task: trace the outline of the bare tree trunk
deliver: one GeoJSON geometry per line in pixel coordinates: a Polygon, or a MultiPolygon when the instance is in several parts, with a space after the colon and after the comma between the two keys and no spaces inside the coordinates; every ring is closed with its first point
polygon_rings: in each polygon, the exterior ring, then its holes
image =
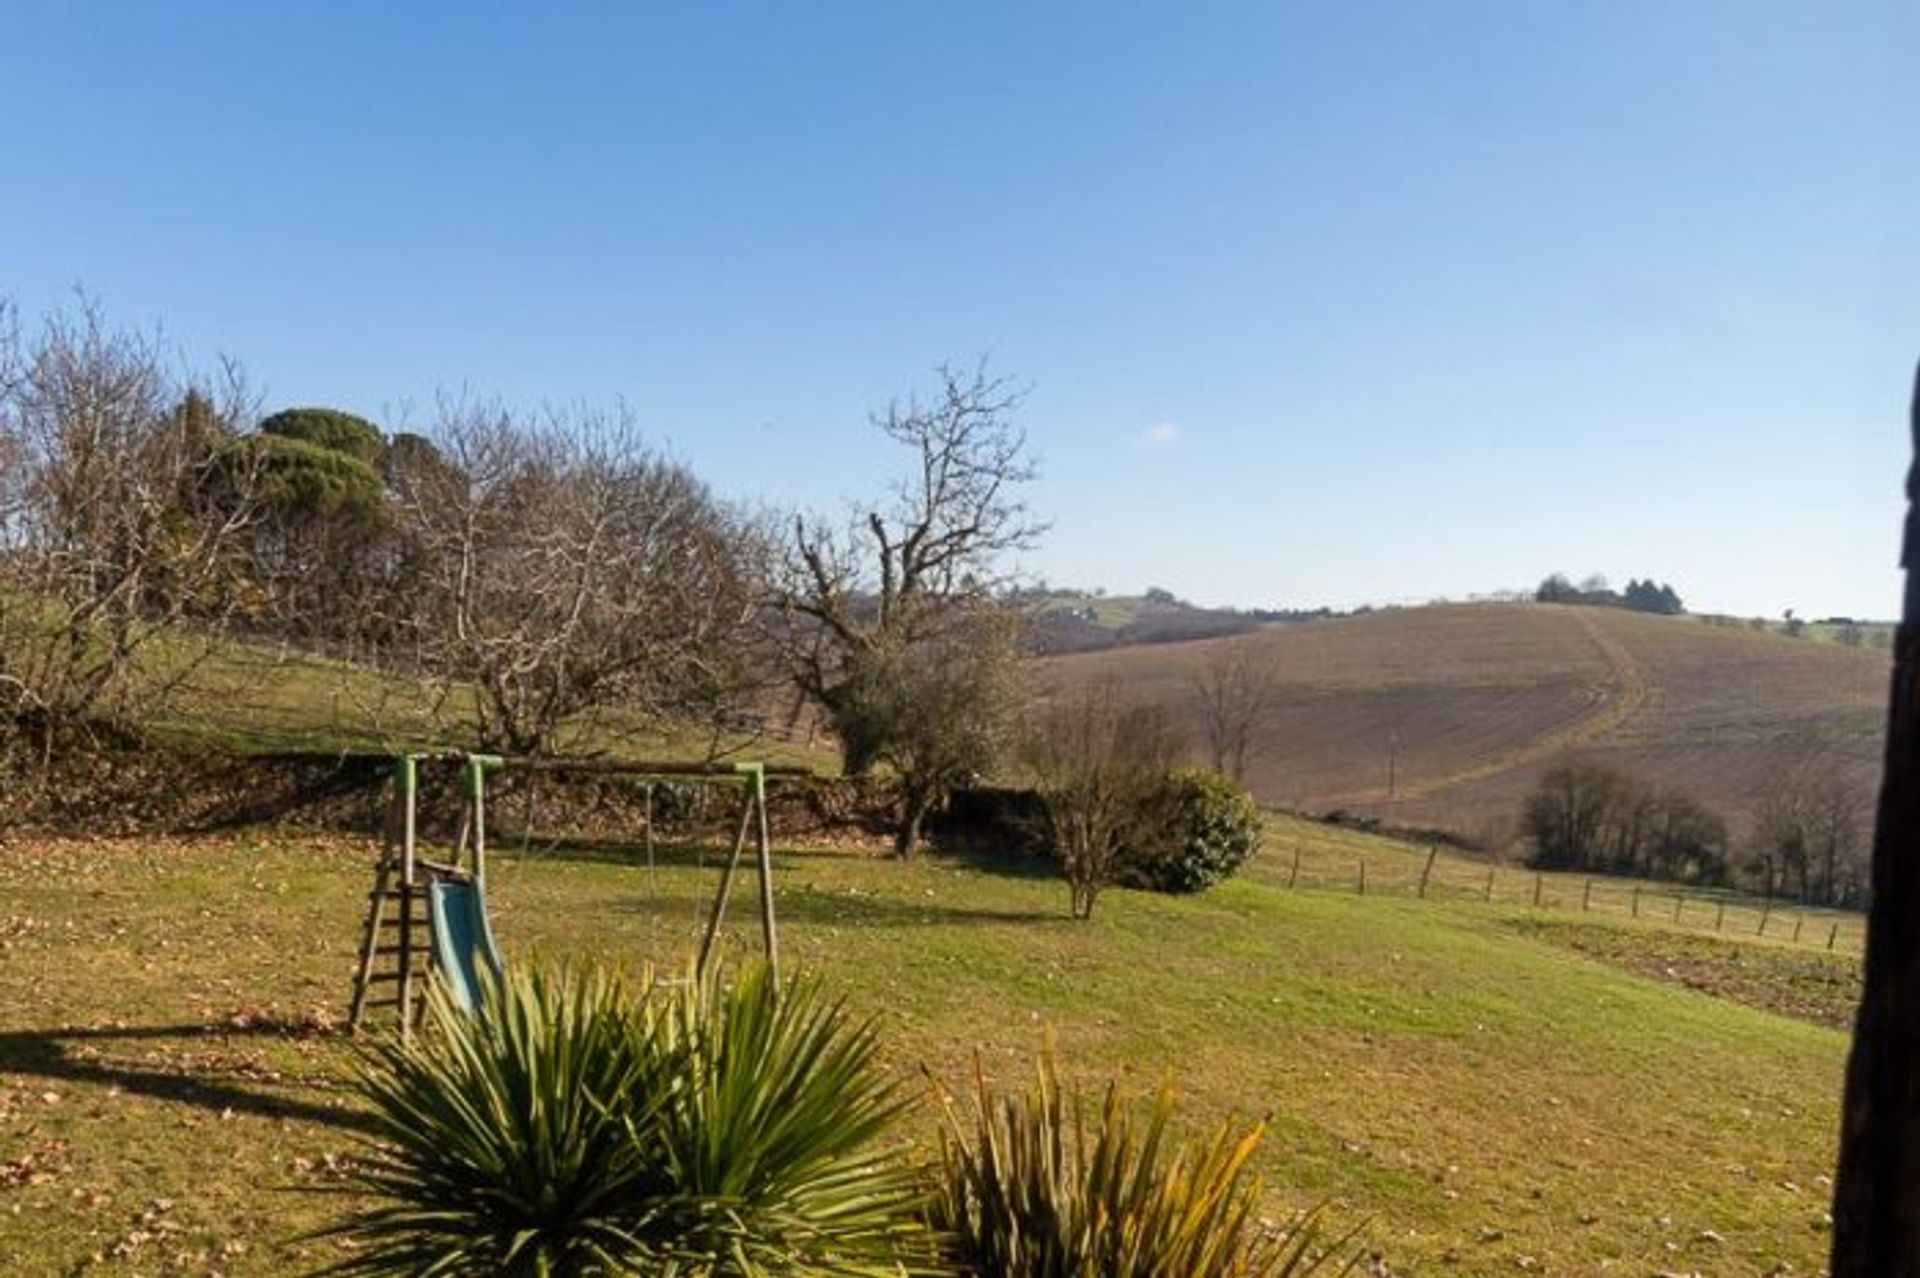
{"type": "Polygon", "coordinates": [[[1872,860],[1873,896],[1867,942],[1864,991],[1847,1073],[1838,1173],[1834,1188],[1833,1278],[1913,1278],[1920,1273],[1920,384],[1917,380],[1913,410],[1915,461],[1907,480],[1908,509],[1902,558],[1907,577],[1902,619],[1896,635],[1885,761],[1872,860]]]}
{"type": "Polygon", "coordinates": [[[1077,920],[1087,920],[1091,918],[1098,890],[1097,884],[1091,881],[1075,882],[1072,889],[1071,916],[1077,920]]]}
{"type": "Polygon", "coordinates": [[[1244,786],[1247,762],[1254,749],[1254,735],[1266,719],[1279,690],[1278,670],[1269,654],[1240,644],[1218,647],[1203,664],[1190,683],[1205,735],[1208,754],[1213,771],[1231,776],[1235,783],[1244,786]]]}
{"type": "Polygon", "coordinates": [[[894,849],[896,857],[910,860],[920,845],[921,833],[925,818],[932,806],[934,797],[931,793],[910,789],[903,792],[902,801],[902,819],[896,832],[894,849]]]}

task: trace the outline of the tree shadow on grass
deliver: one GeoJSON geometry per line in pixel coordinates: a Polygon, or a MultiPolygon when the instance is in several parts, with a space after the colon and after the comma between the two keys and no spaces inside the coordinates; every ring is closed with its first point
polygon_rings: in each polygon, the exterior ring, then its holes
{"type": "MultiPolygon", "coordinates": [[[[1017,909],[998,910],[945,904],[935,899],[920,900],[866,893],[839,892],[808,887],[782,887],[778,898],[777,919],[780,923],[814,926],[905,927],[939,924],[958,925],[1047,925],[1071,921],[1064,907],[1058,912],[1017,909]]],[[[684,917],[683,903],[637,900],[620,906],[623,911],[643,915],[684,917]]],[[[758,903],[750,884],[732,902],[728,916],[735,924],[758,921],[758,903]]]]}
{"type": "Polygon", "coordinates": [[[1066,884],[1059,863],[1047,855],[1032,851],[963,837],[942,838],[932,850],[932,855],[942,860],[956,863],[983,874],[1030,881],[1051,880],[1066,884]]]}
{"type": "Polygon", "coordinates": [[[228,1068],[170,1070],[135,1064],[101,1053],[100,1045],[165,1040],[221,1040],[244,1036],[286,1036],[287,1026],[266,1020],[240,1030],[230,1026],[187,1024],[117,1028],[0,1031],[0,1072],[118,1088],[123,1092],[221,1113],[227,1111],[261,1117],[294,1120],[371,1134],[371,1126],[365,1116],[345,1105],[333,1106],[264,1089],[275,1086],[324,1093],[330,1089],[311,1083],[291,1082],[264,1085],[228,1068]]]}
{"type": "MultiPolygon", "coordinates": [[[[532,840],[523,851],[517,839],[490,840],[489,855],[507,857],[529,863],[548,861],[613,865],[644,870],[648,863],[644,843],[628,838],[581,837],[557,837],[532,840]]],[[[720,838],[662,837],[654,848],[654,864],[662,868],[723,868],[731,852],[731,833],[720,838]]],[[[802,849],[780,846],[773,853],[776,864],[828,859],[865,859],[854,853],[822,849],[802,849]]],[[[756,852],[750,843],[741,853],[742,868],[750,868],[756,852]]]]}

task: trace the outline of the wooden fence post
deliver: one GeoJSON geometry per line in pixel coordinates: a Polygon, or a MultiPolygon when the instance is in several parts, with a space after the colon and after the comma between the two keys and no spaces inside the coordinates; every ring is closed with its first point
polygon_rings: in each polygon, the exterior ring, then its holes
{"type": "Polygon", "coordinates": [[[1631,902],[1631,916],[1637,918],[1639,915],[1639,906],[1641,891],[1641,886],[1637,884],[1633,887],[1631,902]]]}
{"type": "Polygon", "coordinates": [[[1802,926],[1804,921],[1804,915],[1796,914],[1792,940],[1794,943],[1798,943],[1800,939],[1802,926]]]}
{"type": "Polygon", "coordinates": [[[1716,932],[1721,931],[1724,920],[1726,905],[1725,900],[1721,899],[1717,904],[1716,918],[1714,927],[1716,932]]]}
{"type": "Polygon", "coordinates": [[[1366,862],[1364,857],[1359,859],[1358,870],[1358,889],[1359,895],[1364,896],[1366,893],[1366,862]]]}
{"type": "Polygon", "coordinates": [[[1495,875],[1495,867],[1489,864],[1483,899],[1487,902],[1491,902],[1493,898],[1495,875]]]}
{"type": "Polygon", "coordinates": [[[1300,843],[1296,840],[1294,845],[1292,863],[1287,886],[1291,889],[1296,886],[1299,873],[1301,857],[1300,843]]]}
{"type": "Polygon", "coordinates": [[[1593,884],[1590,878],[1585,881],[1583,889],[1582,906],[1582,912],[1588,912],[1590,909],[1590,904],[1593,884]]]}
{"type": "Polygon", "coordinates": [[[1756,936],[1764,936],[1767,923],[1769,919],[1771,907],[1771,898],[1770,894],[1763,899],[1763,907],[1759,924],[1756,930],[1756,936]]]}
{"type": "Polygon", "coordinates": [[[1836,922],[1831,926],[1829,937],[1825,948],[1829,951],[1833,950],[1837,939],[1838,923],[1836,922]]]}
{"type": "Polygon", "coordinates": [[[1419,882],[1418,895],[1420,899],[1425,899],[1429,880],[1438,849],[1437,844],[1430,847],[1419,882]]]}
{"type": "Polygon", "coordinates": [[[1535,908],[1540,907],[1543,882],[1543,876],[1540,872],[1536,873],[1532,903],[1535,908]]]}
{"type": "Polygon", "coordinates": [[[1680,923],[1685,901],[1684,895],[1680,893],[1675,893],[1675,900],[1673,921],[1676,925],[1680,923]]]}

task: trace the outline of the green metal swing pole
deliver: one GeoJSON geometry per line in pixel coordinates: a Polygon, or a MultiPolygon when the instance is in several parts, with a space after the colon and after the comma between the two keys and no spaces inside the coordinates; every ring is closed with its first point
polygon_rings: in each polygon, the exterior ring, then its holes
{"type": "Polygon", "coordinates": [[[643,786],[645,808],[644,847],[648,880],[649,925],[649,952],[656,950],[660,926],[654,821],[655,817],[654,798],[655,784],[649,780],[643,786]]]}
{"type": "Polygon", "coordinates": [[[417,757],[403,754],[397,762],[395,777],[401,812],[401,843],[402,869],[400,887],[400,922],[398,1004],[401,1037],[403,1044],[410,1042],[413,1016],[412,998],[413,990],[412,956],[413,916],[416,881],[417,795],[417,757]]]}
{"type": "Polygon", "coordinates": [[[745,845],[754,813],[751,792],[742,808],[739,825],[722,879],[716,894],[706,930],[703,936],[696,960],[696,971],[702,974],[706,971],[712,948],[724,918],[732,886],[745,845]]]}
{"type": "Polygon", "coordinates": [[[754,836],[764,947],[771,977],[777,990],[779,978],[778,943],[773,891],[770,832],[766,800],[765,770],[760,764],[735,764],[733,774],[741,781],[745,792],[741,818],[696,960],[696,971],[705,973],[727,907],[731,891],[750,831],[754,836]]]}
{"type": "Polygon", "coordinates": [[[477,886],[484,889],[485,880],[485,772],[503,767],[503,760],[498,756],[479,754],[467,754],[464,761],[466,798],[471,817],[474,880],[477,886]]]}
{"type": "Polygon", "coordinates": [[[766,799],[766,778],[764,768],[757,764],[737,764],[737,768],[748,780],[750,806],[756,817],[757,864],[764,944],[771,980],[777,992],[779,984],[778,944],[772,876],[769,822],[766,799]]]}

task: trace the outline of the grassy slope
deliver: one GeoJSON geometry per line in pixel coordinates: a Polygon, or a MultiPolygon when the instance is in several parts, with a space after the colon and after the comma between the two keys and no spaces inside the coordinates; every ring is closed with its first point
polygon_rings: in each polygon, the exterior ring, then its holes
{"type": "MultiPolygon", "coordinates": [[[[461,734],[467,718],[456,699],[465,693],[456,689],[444,703],[417,681],[358,665],[246,644],[222,644],[208,653],[193,651],[197,664],[161,719],[150,725],[163,741],[189,746],[208,745],[239,752],[354,749],[381,750],[469,744],[461,734]]],[[[709,733],[614,711],[593,725],[574,725],[559,741],[560,753],[608,753],[624,757],[692,759],[707,758],[715,743],[709,733]]],[[[831,771],[838,757],[822,744],[768,737],[742,746],[736,735],[726,741],[735,756],[831,771]]]]}
{"type": "MultiPolygon", "coordinates": [[[[1332,886],[1346,857],[1362,849],[1379,869],[1420,854],[1361,836],[1288,825],[1245,877],[1194,900],[1110,893],[1089,925],[1068,921],[1062,884],[939,857],[905,866],[831,853],[786,853],[777,874],[787,956],[826,971],[859,1008],[882,1016],[894,1068],[957,1083],[976,1051],[996,1078],[1021,1083],[1042,1032],[1056,1033],[1072,1072],[1092,1083],[1114,1074],[1141,1090],[1172,1067],[1194,1123],[1235,1111],[1273,1114],[1265,1161],[1280,1207],[1331,1197],[1339,1221],[1371,1218],[1370,1236],[1401,1273],[1480,1274],[1511,1271],[1527,1256],[1536,1272],[1762,1272],[1781,1261],[1816,1272],[1845,1036],[1634,972],[1537,927],[1525,905],[1480,902],[1461,890],[1423,902],[1379,886],[1366,897],[1332,886]],[[1330,886],[1287,891],[1294,841],[1330,886]]],[[[349,1058],[339,1038],[278,1032],[341,1013],[370,852],[356,843],[264,834],[200,842],[16,843],[0,849],[0,1165],[0,1271],[64,1273],[101,1253],[100,1272],[283,1273],[332,1253],[288,1239],[340,1205],[303,1191],[327,1184],[326,1158],[347,1148],[338,1084],[349,1058]]],[[[657,875],[609,860],[501,857],[490,879],[498,932],[511,952],[679,961],[713,876],[677,863],[657,875]]],[[[1619,947],[1666,933],[1647,920],[1618,927],[1580,919],[1619,947]]],[[[1754,969],[1808,948],[1719,945],[1754,969]]],[[[752,932],[743,925],[729,944],[744,953],[752,932]]]]}
{"type": "Polygon", "coordinates": [[[1190,705],[1190,681],[1212,651],[1226,644],[1270,652],[1285,685],[1248,781],[1267,802],[1321,809],[1340,807],[1477,834],[1502,832],[1541,770],[1569,752],[1591,754],[1644,777],[1681,786],[1743,825],[1759,781],[1776,764],[1824,751],[1869,788],[1875,772],[1887,674],[1886,652],[1620,610],[1483,604],[1393,610],[1197,643],[1126,649],[1049,660],[1041,665],[1043,687],[1056,689],[1108,675],[1179,708],[1190,705]],[[1386,791],[1390,742],[1398,774],[1392,799],[1386,791]]]}

